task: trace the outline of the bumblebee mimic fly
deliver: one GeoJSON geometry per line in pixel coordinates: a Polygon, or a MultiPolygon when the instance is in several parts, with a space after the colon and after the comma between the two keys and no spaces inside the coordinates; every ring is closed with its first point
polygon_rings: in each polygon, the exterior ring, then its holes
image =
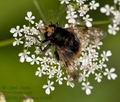
{"type": "Polygon", "coordinates": [[[55,24],[51,24],[47,26],[44,33],[44,41],[43,39],[42,43],[50,42],[49,43],[46,47],[45,49],[47,50],[50,46],[54,46],[55,47],[55,51],[54,53],[56,57],[56,58],[58,61],[62,61],[64,64],[67,72],[74,80],[78,79],[79,75],[79,68],[76,66],[74,61],[78,58],[80,57],[81,53],[81,49],[85,47],[85,43],[88,43],[88,39],[90,44],[91,43],[95,43],[95,41],[98,41],[98,43],[103,36],[103,33],[97,28],[93,28],[79,27],[63,28],[55,24]]]}
{"type": "MultiPolygon", "coordinates": [[[[51,23],[43,30],[44,34],[44,40],[41,42],[44,43],[48,42],[49,43],[43,50],[40,48],[43,52],[49,48],[50,46],[54,46],[55,48],[55,53],[54,51],[55,56],[58,61],[62,61],[64,64],[67,72],[74,80],[78,79],[79,75],[79,69],[77,65],[76,67],[75,60],[78,59],[81,55],[81,50],[85,48],[88,43],[93,43],[98,42],[103,38],[103,34],[104,34],[100,29],[92,27],[91,28],[76,26],[77,27],[72,27],[66,28],[58,26],[58,24],[53,24],[51,23]]],[[[45,24],[45,17],[43,13],[42,12],[41,8],[39,6],[39,10],[40,16],[44,22],[45,24]]],[[[38,9],[38,7],[35,2],[35,6],[36,5],[38,9]]]]}

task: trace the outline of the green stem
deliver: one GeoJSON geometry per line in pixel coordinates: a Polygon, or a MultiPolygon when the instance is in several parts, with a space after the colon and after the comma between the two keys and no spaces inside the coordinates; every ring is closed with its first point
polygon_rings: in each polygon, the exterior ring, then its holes
{"type": "Polygon", "coordinates": [[[93,22],[93,25],[103,25],[108,24],[112,21],[108,20],[104,20],[106,21],[97,21],[93,22]]]}
{"type": "MultiPolygon", "coordinates": [[[[106,21],[96,21],[92,22],[93,26],[101,25],[105,25],[110,23],[112,21],[108,20],[104,20],[106,21]]],[[[85,26],[85,24],[80,24],[81,26],[85,26]]]]}
{"type": "Polygon", "coordinates": [[[37,0],[33,0],[33,3],[35,6],[40,15],[41,19],[45,22],[43,23],[46,23],[46,20],[41,8],[39,5],[37,0]]]}
{"type": "Polygon", "coordinates": [[[7,46],[11,44],[12,44],[12,43],[14,40],[14,38],[12,38],[7,40],[1,41],[0,42],[0,47],[7,46]]]}

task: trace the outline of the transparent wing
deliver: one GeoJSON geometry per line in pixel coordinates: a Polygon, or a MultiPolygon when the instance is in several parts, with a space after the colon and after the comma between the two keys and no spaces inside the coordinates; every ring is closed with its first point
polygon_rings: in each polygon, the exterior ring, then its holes
{"type": "Polygon", "coordinates": [[[100,28],[90,27],[92,28],[80,27],[74,27],[73,30],[74,28],[74,32],[76,35],[80,40],[83,48],[84,48],[90,44],[94,45],[98,45],[99,43],[107,34],[103,32],[100,28]]]}
{"type": "MultiPolygon", "coordinates": [[[[75,66],[75,63],[74,63],[74,58],[73,58],[74,56],[73,55],[72,56],[70,55],[71,54],[69,50],[65,48],[65,49],[62,49],[58,47],[56,48],[57,49],[58,54],[61,60],[63,62],[68,73],[71,75],[77,73],[78,70],[77,67],[75,66]]],[[[73,54],[73,53],[72,53],[73,54]]]]}
{"type": "Polygon", "coordinates": [[[103,39],[107,34],[103,32],[100,28],[90,27],[92,28],[80,27],[74,27],[74,31],[77,35],[79,37],[85,39],[87,38],[93,42],[96,40],[100,40],[99,41],[103,39]]]}

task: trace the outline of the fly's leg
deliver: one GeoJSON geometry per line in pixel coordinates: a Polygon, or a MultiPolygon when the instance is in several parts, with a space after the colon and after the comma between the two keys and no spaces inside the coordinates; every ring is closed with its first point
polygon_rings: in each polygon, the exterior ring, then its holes
{"type": "Polygon", "coordinates": [[[59,55],[57,51],[54,52],[54,53],[57,60],[59,61],[60,60],[59,55]]]}

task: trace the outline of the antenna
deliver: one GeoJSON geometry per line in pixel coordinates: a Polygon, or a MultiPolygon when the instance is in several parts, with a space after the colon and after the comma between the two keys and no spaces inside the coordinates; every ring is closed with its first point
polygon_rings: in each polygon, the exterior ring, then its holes
{"type": "Polygon", "coordinates": [[[39,13],[41,18],[46,25],[46,20],[44,15],[39,5],[37,0],[33,0],[33,2],[36,8],[39,13]]]}

